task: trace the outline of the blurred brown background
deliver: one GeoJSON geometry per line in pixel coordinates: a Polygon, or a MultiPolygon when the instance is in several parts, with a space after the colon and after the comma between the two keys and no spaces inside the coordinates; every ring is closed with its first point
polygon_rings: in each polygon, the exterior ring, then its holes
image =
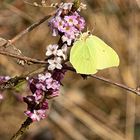
{"type": "MultiPolygon", "coordinates": [[[[133,95],[126,91],[91,78],[84,80],[79,76],[68,71],[63,81],[63,86],[61,90],[61,95],[50,103],[51,107],[48,119],[32,124],[28,132],[22,140],[104,140],[140,140],[140,97],[133,95]]],[[[119,68],[112,68],[101,71],[97,74],[135,88],[140,86],[140,65],[139,61],[140,51],[140,0],[88,0],[82,2],[87,4],[87,9],[80,14],[85,17],[88,29],[93,31],[94,34],[101,38],[117,51],[120,57],[120,64],[119,68]]],[[[53,11],[53,8],[45,8],[35,7],[28,4],[25,4],[23,0],[0,0],[0,36],[6,39],[10,39],[36,21],[53,11]]],[[[25,90],[26,85],[24,85],[18,90],[4,92],[4,99],[0,104],[0,140],[9,140],[12,135],[16,132],[26,117],[22,112],[27,109],[25,103],[19,101],[19,95],[25,96],[23,95],[32,94],[25,90]]],[[[57,38],[51,37],[50,31],[47,25],[47,21],[33,31],[22,38],[15,43],[15,46],[21,50],[25,56],[41,59],[45,59],[45,51],[48,44],[56,42],[57,38]]],[[[0,55],[0,75],[6,75],[15,76],[40,68],[40,65],[22,66],[18,65],[15,60],[5,56],[0,55]]],[[[62,1],[55,1],[47,0],[48,5],[49,4],[62,1]]],[[[31,4],[34,1],[28,0],[31,4]]],[[[35,2],[40,2],[39,0],[35,2]]]]}

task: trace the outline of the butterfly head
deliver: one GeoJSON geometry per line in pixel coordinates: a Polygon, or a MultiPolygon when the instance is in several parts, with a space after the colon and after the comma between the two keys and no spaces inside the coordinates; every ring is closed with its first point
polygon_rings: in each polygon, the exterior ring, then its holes
{"type": "Polygon", "coordinates": [[[82,33],[80,37],[80,40],[86,40],[91,34],[91,32],[89,31],[82,33]]]}

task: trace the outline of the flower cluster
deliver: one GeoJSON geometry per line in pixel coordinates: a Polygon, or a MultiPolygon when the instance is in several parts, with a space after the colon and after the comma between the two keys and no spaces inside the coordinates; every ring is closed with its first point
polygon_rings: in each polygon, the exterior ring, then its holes
{"type": "Polygon", "coordinates": [[[29,84],[31,92],[32,90],[33,95],[25,97],[24,98],[24,102],[26,102],[28,106],[28,108],[26,112],[25,110],[25,114],[29,117],[34,121],[40,121],[42,119],[46,118],[46,112],[48,109],[48,99],[51,98],[55,97],[59,95],[60,85],[61,85],[61,81],[64,76],[65,71],[57,70],[57,69],[51,74],[47,72],[44,74],[40,74],[36,77],[29,79],[29,84]]]}
{"type": "Polygon", "coordinates": [[[50,27],[52,31],[52,35],[55,36],[60,35],[60,39],[58,44],[50,44],[47,48],[46,53],[48,65],[47,66],[47,70],[49,70],[49,72],[45,72],[44,74],[40,74],[34,77],[27,79],[29,80],[29,84],[32,95],[25,97],[24,98],[24,102],[26,102],[28,106],[27,111],[24,113],[34,121],[39,121],[42,119],[46,118],[46,113],[48,109],[48,100],[59,95],[60,88],[61,84],[61,80],[62,80],[66,71],[64,69],[66,65],[64,63],[67,59],[68,51],[68,47],[73,45],[72,44],[77,38],[78,37],[85,26],[85,21],[83,17],[81,17],[77,11],[73,9],[73,3],[63,3],[59,5],[57,10],[56,13],[49,22],[49,27],[50,27]]]}
{"type": "Polygon", "coordinates": [[[85,26],[85,21],[83,17],[81,17],[77,11],[73,11],[72,9],[73,3],[63,3],[59,5],[56,13],[49,22],[49,26],[52,30],[53,34],[51,35],[55,36],[60,35],[61,37],[62,44],[57,45],[57,44],[52,45],[52,44],[47,47],[46,56],[54,56],[54,57],[48,60],[48,65],[49,63],[48,70],[54,70],[55,68],[60,69],[62,69],[62,62],[67,59],[67,56],[68,46],[72,45],[73,42],[79,35],[84,28],[85,26]]]}
{"type": "Polygon", "coordinates": [[[48,70],[54,70],[55,68],[60,69],[62,68],[62,64],[61,66],[62,61],[67,59],[67,48],[66,44],[63,45],[61,49],[57,49],[60,47],[56,44],[52,45],[50,45],[47,47],[46,56],[52,56],[53,54],[54,58],[53,59],[49,59],[48,61],[49,67],[48,65],[48,70]]]}
{"type": "Polygon", "coordinates": [[[52,30],[53,34],[53,36],[57,36],[59,33],[62,37],[62,41],[68,45],[72,45],[72,41],[73,41],[79,36],[80,32],[84,29],[85,25],[85,21],[83,17],[81,17],[77,11],[74,11],[74,12],[71,10],[73,5],[73,3],[63,3],[65,4],[61,4],[58,9],[54,17],[49,21],[49,25],[52,30]]]}

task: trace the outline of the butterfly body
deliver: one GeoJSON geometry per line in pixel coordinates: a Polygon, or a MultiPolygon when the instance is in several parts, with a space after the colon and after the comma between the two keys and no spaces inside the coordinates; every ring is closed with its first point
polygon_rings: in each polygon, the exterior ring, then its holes
{"type": "Polygon", "coordinates": [[[116,52],[109,46],[106,43],[96,36],[92,35],[88,35],[90,34],[87,32],[85,33],[83,33],[79,39],[75,42],[71,49],[70,56],[70,61],[74,68],[76,69],[77,73],[84,74],[94,74],[99,70],[100,70],[111,67],[118,66],[119,64],[119,58],[116,52]]]}

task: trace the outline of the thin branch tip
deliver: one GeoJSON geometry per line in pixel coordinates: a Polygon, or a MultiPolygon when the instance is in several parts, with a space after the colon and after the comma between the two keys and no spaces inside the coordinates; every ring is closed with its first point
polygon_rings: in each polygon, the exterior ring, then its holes
{"type": "Polygon", "coordinates": [[[32,122],[32,120],[28,117],[21,126],[19,130],[14,134],[10,140],[20,140],[23,135],[24,133],[25,135],[25,133],[29,127],[32,122]]]}

